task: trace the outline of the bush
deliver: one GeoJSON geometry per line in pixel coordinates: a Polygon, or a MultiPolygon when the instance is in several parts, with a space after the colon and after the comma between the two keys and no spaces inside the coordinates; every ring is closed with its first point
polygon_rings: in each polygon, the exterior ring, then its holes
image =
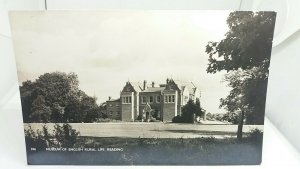
{"type": "Polygon", "coordinates": [[[183,113],[180,117],[180,115],[175,116],[172,120],[173,123],[194,123],[195,120],[193,119],[195,119],[194,114],[187,114],[183,113]]]}
{"type": "Polygon", "coordinates": [[[74,146],[77,141],[77,139],[79,134],[80,133],[75,130],[68,124],[64,124],[61,126],[57,124],[55,124],[54,129],[52,134],[49,133],[48,129],[44,124],[42,132],[38,130],[35,132],[29,125],[29,129],[25,130],[24,129],[27,149],[28,150],[33,147],[39,149],[37,150],[42,150],[48,147],[74,147],[74,146]]]}
{"type": "Polygon", "coordinates": [[[28,152],[31,148],[44,149],[47,147],[47,143],[42,134],[41,131],[37,130],[35,133],[31,127],[30,125],[28,130],[24,130],[25,135],[26,147],[26,148],[28,152]]]}
{"type": "Polygon", "coordinates": [[[78,132],[74,129],[68,124],[67,125],[66,123],[61,126],[57,124],[55,124],[54,129],[55,127],[54,133],[54,137],[58,143],[59,146],[64,147],[74,147],[75,143],[76,143],[77,137],[79,134],[79,132],[78,132]]]}
{"type": "Polygon", "coordinates": [[[180,115],[178,115],[176,116],[172,119],[173,124],[174,123],[182,123],[183,121],[181,116],[180,115]]]}
{"type": "Polygon", "coordinates": [[[262,142],[263,136],[263,132],[261,130],[257,129],[254,129],[250,131],[247,138],[249,141],[256,142],[262,142]]]}

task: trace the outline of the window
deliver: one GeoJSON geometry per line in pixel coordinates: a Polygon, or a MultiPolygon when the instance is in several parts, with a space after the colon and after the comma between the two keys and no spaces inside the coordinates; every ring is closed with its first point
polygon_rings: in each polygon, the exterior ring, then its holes
{"type": "Polygon", "coordinates": [[[161,97],[159,96],[156,97],[156,102],[159,103],[161,102],[161,97]]]}
{"type": "Polygon", "coordinates": [[[175,95],[165,95],[164,98],[165,98],[164,101],[166,103],[175,103],[175,95]]]}
{"type": "Polygon", "coordinates": [[[144,96],[142,98],[142,104],[145,104],[147,102],[147,98],[148,97],[144,96]]]}
{"type": "Polygon", "coordinates": [[[149,98],[149,102],[152,103],[153,103],[154,98],[152,97],[154,96],[150,96],[149,98]]]}
{"type": "Polygon", "coordinates": [[[120,105],[118,104],[116,104],[116,107],[120,107],[120,105]]]}
{"type": "Polygon", "coordinates": [[[117,111],[116,114],[118,117],[120,114],[120,112],[117,111]]]}
{"type": "Polygon", "coordinates": [[[168,98],[168,102],[171,103],[172,102],[171,95],[169,95],[168,98]]]}
{"type": "MultiPolygon", "coordinates": [[[[130,104],[131,102],[131,96],[124,96],[122,100],[122,103],[126,104],[130,104]]],[[[118,106],[117,105],[117,107],[118,107],[118,106]]]]}
{"type": "Polygon", "coordinates": [[[112,107],[112,104],[109,104],[109,107],[112,107]]]}

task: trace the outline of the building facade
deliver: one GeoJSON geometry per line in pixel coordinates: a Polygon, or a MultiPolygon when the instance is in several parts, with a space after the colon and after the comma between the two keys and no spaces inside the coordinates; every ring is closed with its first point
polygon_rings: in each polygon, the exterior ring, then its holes
{"type": "Polygon", "coordinates": [[[153,81],[149,86],[145,80],[143,84],[131,82],[127,81],[120,94],[120,99],[114,100],[113,101],[107,100],[107,113],[112,112],[112,114],[118,114],[119,111],[120,116],[111,116],[114,117],[119,117],[120,120],[125,121],[135,121],[138,119],[143,119],[148,120],[153,118],[157,120],[166,121],[171,121],[176,116],[181,114],[181,109],[190,99],[195,101],[198,97],[200,100],[200,92],[198,88],[192,83],[178,81],[171,79],[167,79],[165,84],[160,84],[157,87],[153,81]],[[110,108],[109,104],[113,105],[110,108]]]}
{"type": "Polygon", "coordinates": [[[112,99],[110,97],[108,101],[106,101],[106,111],[107,117],[112,119],[121,120],[121,112],[120,108],[121,106],[120,99],[112,99]]]}

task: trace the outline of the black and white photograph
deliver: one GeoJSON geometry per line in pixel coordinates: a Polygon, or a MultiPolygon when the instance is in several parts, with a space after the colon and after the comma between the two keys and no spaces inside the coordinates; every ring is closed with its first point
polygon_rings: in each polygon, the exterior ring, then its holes
{"type": "Polygon", "coordinates": [[[9,13],[18,77],[28,164],[33,165],[257,165],[261,163],[266,97],[276,12],[267,11],[216,11],[194,10],[127,10],[65,11],[13,11],[9,13]]]}

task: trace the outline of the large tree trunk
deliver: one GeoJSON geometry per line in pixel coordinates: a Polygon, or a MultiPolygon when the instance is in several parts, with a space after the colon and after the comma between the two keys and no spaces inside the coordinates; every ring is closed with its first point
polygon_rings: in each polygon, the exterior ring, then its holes
{"type": "Polygon", "coordinates": [[[238,126],[237,134],[237,138],[240,142],[242,140],[243,130],[244,116],[244,112],[245,111],[241,110],[240,119],[238,126]]]}

